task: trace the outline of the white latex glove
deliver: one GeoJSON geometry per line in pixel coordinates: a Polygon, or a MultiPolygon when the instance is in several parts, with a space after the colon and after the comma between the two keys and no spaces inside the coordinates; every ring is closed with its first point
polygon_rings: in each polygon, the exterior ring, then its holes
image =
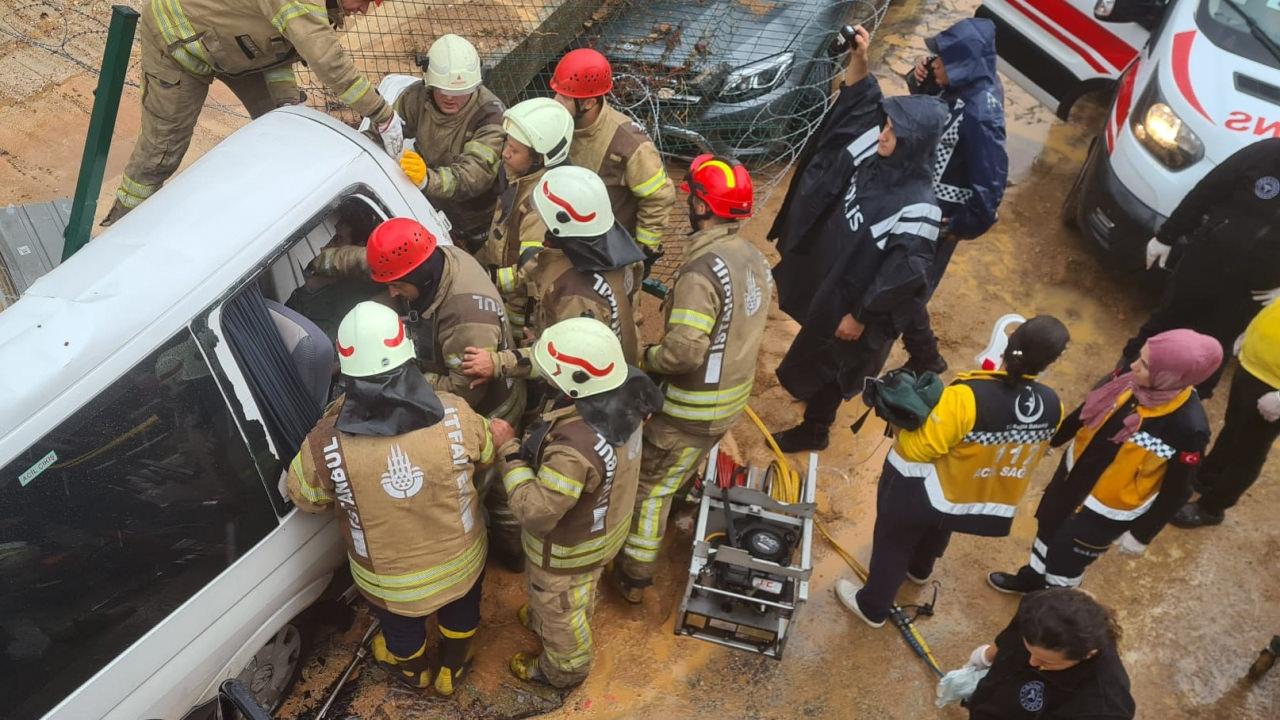
{"type": "Polygon", "coordinates": [[[986,644],[975,649],[971,654],[966,664],[966,667],[985,668],[991,667],[992,663],[986,659],[986,653],[990,645],[986,644]]]}
{"type": "Polygon", "coordinates": [[[400,159],[404,144],[404,137],[403,120],[397,113],[393,113],[392,117],[376,129],[386,152],[393,158],[400,159]]]}
{"type": "Polygon", "coordinates": [[[1153,236],[1149,241],[1146,248],[1146,268],[1149,269],[1158,262],[1160,268],[1165,269],[1172,248],[1173,247],[1160,241],[1153,236]]]}
{"type": "Polygon", "coordinates": [[[1122,536],[1113,543],[1117,546],[1118,551],[1122,554],[1133,556],[1140,556],[1144,554],[1147,546],[1136,539],[1130,532],[1126,531],[1122,536]]]}
{"type": "Polygon", "coordinates": [[[1264,394],[1257,402],[1257,407],[1260,414],[1267,422],[1277,422],[1280,418],[1280,391],[1275,391],[1264,394]]]}
{"type": "Polygon", "coordinates": [[[1232,352],[1233,356],[1238,356],[1242,349],[1244,341],[1245,335],[1244,333],[1241,333],[1234,342],[1232,352]]]}
{"type": "Polygon", "coordinates": [[[1264,306],[1268,306],[1278,298],[1280,298],[1280,287],[1267,290],[1256,290],[1251,293],[1251,298],[1264,306]]]}

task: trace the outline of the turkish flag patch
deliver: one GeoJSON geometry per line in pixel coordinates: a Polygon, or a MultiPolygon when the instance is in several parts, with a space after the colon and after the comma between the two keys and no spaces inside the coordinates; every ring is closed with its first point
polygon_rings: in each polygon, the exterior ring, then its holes
{"type": "Polygon", "coordinates": [[[1181,452],[1178,457],[1179,462],[1185,465],[1194,466],[1200,464],[1201,458],[1201,452],[1181,452]]]}

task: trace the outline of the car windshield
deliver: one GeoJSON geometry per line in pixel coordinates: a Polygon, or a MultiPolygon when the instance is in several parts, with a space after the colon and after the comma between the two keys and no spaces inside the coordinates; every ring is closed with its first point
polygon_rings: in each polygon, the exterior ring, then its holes
{"type": "Polygon", "coordinates": [[[1198,13],[1199,24],[1211,41],[1228,51],[1271,66],[1280,70],[1280,60],[1273,51],[1280,47],[1280,0],[1203,0],[1198,13]],[[1267,43],[1255,36],[1249,21],[1271,42],[1267,43]]]}

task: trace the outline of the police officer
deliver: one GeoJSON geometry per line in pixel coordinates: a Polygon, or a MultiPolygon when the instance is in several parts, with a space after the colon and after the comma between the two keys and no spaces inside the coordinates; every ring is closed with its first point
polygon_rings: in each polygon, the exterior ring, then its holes
{"type": "Polygon", "coordinates": [[[599,576],[626,539],[640,470],[641,426],[644,418],[661,406],[661,394],[645,374],[626,365],[618,339],[609,327],[592,318],[570,318],[547,329],[535,344],[532,356],[535,371],[561,394],[553,408],[528,430],[521,445],[508,424],[493,422],[503,479],[513,511],[523,527],[523,541],[528,560],[528,603],[518,611],[520,622],[541,637],[542,653],[516,653],[510,660],[511,671],[519,678],[566,688],[581,683],[589,673],[594,653],[594,639],[590,619],[599,576]]]}
{"type": "MultiPolygon", "coordinates": [[[[568,161],[573,129],[572,118],[564,108],[550,98],[534,98],[517,104],[504,113],[503,127],[507,134],[502,156],[505,171],[503,188],[485,244],[477,256],[483,265],[491,270],[497,286],[504,295],[514,296],[517,270],[541,250],[546,229],[533,206],[532,191],[544,172],[568,161]]],[[[508,305],[508,319],[514,331],[520,334],[526,324],[525,308],[519,303],[508,305]]]]}
{"type": "MultiPolygon", "coordinates": [[[[615,222],[605,187],[599,177],[587,169],[564,165],[546,171],[533,195],[535,209],[547,229],[544,249],[517,274],[517,292],[522,294],[529,311],[529,331],[536,336],[560,321],[575,317],[591,317],[609,325],[621,343],[627,363],[639,363],[639,339],[630,297],[634,274],[627,269],[644,258],[626,231],[615,222]]],[[[529,349],[509,350],[496,353],[468,347],[462,372],[477,378],[529,377],[532,367],[529,349]]]]}
{"type": "Polygon", "coordinates": [[[903,579],[926,584],[953,531],[995,537],[1008,536],[1017,507],[1064,416],[1062,404],[1054,390],[1035,380],[1064,350],[1070,337],[1065,326],[1053,316],[1038,316],[1019,326],[1009,338],[1001,370],[962,373],[944,392],[921,428],[900,432],[884,464],[877,494],[875,526],[868,579],[864,588],[855,580],[841,579],[835,585],[836,596],[857,616],[875,628],[884,624],[903,579]]]}
{"type": "Polygon", "coordinates": [[[718,441],[736,421],[750,398],[773,289],[767,260],[738,232],[741,222],[752,215],[753,189],[750,175],[741,164],[708,154],[695,158],[682,190],[688,193],[689,222],[694,229],[672,290],[662,303],[665,328],[661,341],[644,349],[641,367],[663,378],[664,408],[645,425],[640,485],[628,540],[612,574],[615,585],[629,602],[642,602],[643,588],[650,585],[674,495],[692,473],[708,449],[718,441]]]}
{"type": "Polygon", "coordinates": [[[592,48],[580,48],[567,53],[557,65],[550,83],[556,99],[572,113],[575,128],[570,153],[571,163],[597,173],[604,181],[609,193],[616,218],[650,256],[657,255],[675,197],[674,188],[666,173],[663,161],[653,142],[639,124],[607,103],[606,97],[613,86],[612,68],[604,55],[592,48]]]}
{"type": "Polygon", "coordinates": [[[467,670],[471,657],[470,642],[479,624],[481,588],[486,555],[486,541],[474,480],[477,467],[492,462],[495,449],[487,422],[455,395],[435,392],[414,365],[414,344],[394,310],[367,300],[356,306],[340,323],[337,343],[344,395],[328,408],[289,466],[287,492],[300,510],[313,513],[336,512],[345,541],[352,578],[382,625],[372,644],[373,657],[397,680],[415,689],[432,686],[442,695],[451,695],[467,670]],[[426,619],[435,613],[441,635],[434,683],[427,653],[426,619]]]}
{"type": "Polygon", "coordinates": [[[372,122],[391,157],[399,157],[403,143],[403,123],[343,49],[331,21],[339,26],[343,15],[366,13],[371,0],[328,0],[328,11],[318,5],[282,0],[158,0],[143,4],[141,37],[142,91],[140,132],[117,191],[115,202],[102,224],[112,224],[157,191],[178,168],[189,145],[211,83],[216,78],[228,85],[254,119],[279,106],[298,104],[303,101],[292,65],[301,59],[339,100],[372,122]]]}
{"type": "Polygon", "coordinates": [[[396,100],[395,109],[405,121],[405,137],[416,139],[414,151],[406,151],[400,161],[403,170],[433,205],[449,218],[453,242],[472,252],[477,250],[485,238],[497,200],[496,185],[504,139],[502,127],[503,104],[482,83],[480,58],[473,45],[459,35],[445,34],[430,46],[424,79],[407,87],[396,100]]]}

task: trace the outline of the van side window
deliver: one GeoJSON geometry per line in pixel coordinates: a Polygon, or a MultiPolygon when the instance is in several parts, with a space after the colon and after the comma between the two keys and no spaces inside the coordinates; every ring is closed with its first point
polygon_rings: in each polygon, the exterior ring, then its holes
{"type": "Polygon", "coordinates": [[[0,713],[11,720],[39,718],[195,594],[276,526],[276,517],[250,455],[191,331],[186,328],[0,471],[0,681],[0,713]]]}

